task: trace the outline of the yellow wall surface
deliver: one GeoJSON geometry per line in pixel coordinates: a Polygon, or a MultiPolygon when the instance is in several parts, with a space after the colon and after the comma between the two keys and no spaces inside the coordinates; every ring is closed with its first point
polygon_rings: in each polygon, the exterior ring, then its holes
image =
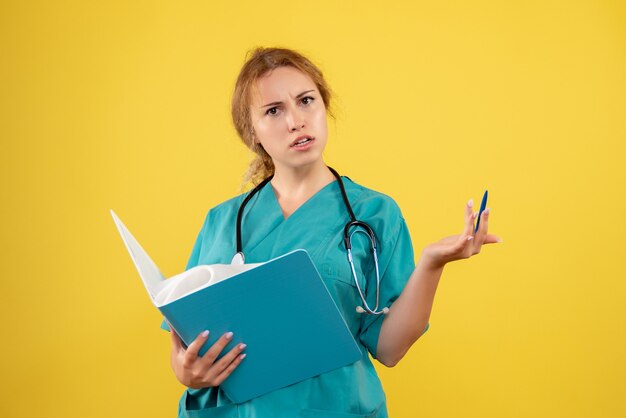
{"type": "Polygon", "coordinates": [[[239,142],[230,121],[229,103],[235,78],[248,50],[256,46],[286,46],[303,52],[321,67],[336,94],[337,121],[330,123],[326,162],[359,183],[392,196],[400,205],[411,231],[417,258],[424,245],[462,230],[464,203],[490,189],[491,229],[505,241],[485,248],[478,257],[447,265],[437,293],[429,331],[394,369],[378,366],[392,417],[625,417],[626,287],[623,270],[626,205],[626,8],[622,1],[334,1],[299,2],[287,1],[1,1],[0,6],[0,122],[1,246],[0,283],[2,328],[0,412],[1,417],[172,417],[182,390],[169,366],[170,338],[158,328],[162,317],[150,302],[108,212],[113,207],[167,276],[182,272],[207,210],[240,192],[240,181],[251,155],[239,142]]]}

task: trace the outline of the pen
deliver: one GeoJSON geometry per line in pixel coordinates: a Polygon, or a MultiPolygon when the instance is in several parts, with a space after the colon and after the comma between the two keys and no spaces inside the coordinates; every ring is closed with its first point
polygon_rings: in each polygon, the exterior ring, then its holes
{"type": "Polygon", "coordinates": [[[479,212],[478,216],[478,220],[476,224],[475,231],[473,232],[477,232],[480,222],[482,212],[484,211],[486,206],[488,194],[488,191],[486,190],[483,196],[479,212]]]}

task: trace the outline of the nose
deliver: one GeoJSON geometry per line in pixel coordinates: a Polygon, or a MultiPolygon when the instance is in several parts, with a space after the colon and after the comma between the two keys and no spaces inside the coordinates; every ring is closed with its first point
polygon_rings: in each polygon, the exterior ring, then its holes
{"type": "Polygon", "coordinates": [[[294,110],[294,111],[290,113],[289,117],[287,118],[288,128],[290,132],[294,132],[298,130],[303,129],[305,125],[304,116],[301,114],[296,110],[294,110]]]}

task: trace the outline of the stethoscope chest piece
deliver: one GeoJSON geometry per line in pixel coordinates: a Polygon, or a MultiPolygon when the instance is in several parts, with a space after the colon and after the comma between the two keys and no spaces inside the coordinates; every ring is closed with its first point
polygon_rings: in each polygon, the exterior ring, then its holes
{"type": "Polygon", "coordinates": [[[243,253],[241,252],[237,252],[233,257],[231,261],[231,264],[234,265],[242,265],[245,263],[245,259],[243,253]]]}

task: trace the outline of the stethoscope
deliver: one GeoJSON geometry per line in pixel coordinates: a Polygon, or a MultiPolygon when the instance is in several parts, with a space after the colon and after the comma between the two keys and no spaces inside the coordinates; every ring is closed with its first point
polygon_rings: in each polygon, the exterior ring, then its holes
{"type": "MultiPolygon", "coordinates": [[[[371,227],[364,222],[357,220],[350,205],[341,177],[333,168],[328,167],[338,181],[344,203],[350,216],[350,220],[344,227],[344,235],[343,239],[352,273],[354,281],[365,308],[361,306],[356,307],[357,313],[364,313],[376,315],[385,314],[389,313],[389,308],[385,307],[378,311],[379,303],[380,281],[375,235],[371,227]],[[371,243],[374,261],[376,276],[376,306],[372,310],[368,304],[366,298],[359,284],[356,273],[352,255],[352,238],[355,233],[362,233],[368,236],[371,243]],[[364,229],[356,229],[350,232],[352,227],[360,227],[364,229]]],[[[242,249],[241,228],[243,213],[245,207],[252,197],[268,183],[273,178],[272,174],[253,189],[247,195],[240,206],[237,216],[236,241],[237,251],[232,260],[232,264],[244,264],[245,258],[242,249]]]]}

